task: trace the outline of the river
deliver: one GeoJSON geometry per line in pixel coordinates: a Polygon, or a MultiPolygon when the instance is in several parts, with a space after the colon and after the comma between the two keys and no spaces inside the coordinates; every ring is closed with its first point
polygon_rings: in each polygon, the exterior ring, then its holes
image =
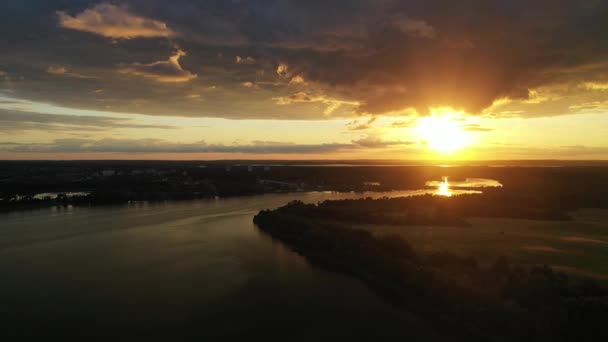
{"type": "Polygon", "coordinates": [[[354,279],[312,267],[301,257],[258,230],[251,220],[258,210],[277,207],[291,200],[314,202],[330,199],[412,195],[415,191],[385,193],[317,193],[273,194],[238,198],[150,204],[146,203],[108,207],[53,208],[0,214],[0,314],[5,327],[2,333],[13,337],[62,335],[66,336],[116,338],[149,336],[211,340],[255,338],[298,340],[384,340],[390,338],[433,338],[433,333],[418,319],[391,306],[354,279]]]}

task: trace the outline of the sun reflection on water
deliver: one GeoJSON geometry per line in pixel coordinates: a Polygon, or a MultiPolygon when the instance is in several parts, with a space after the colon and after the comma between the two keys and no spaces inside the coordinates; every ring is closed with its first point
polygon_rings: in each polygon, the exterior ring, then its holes
{"type": "Polygon", "coordinates": [[[448,179],[447,177],[443,177],[443,181],[440,183],[438,187],[438,192],[437,190],[436,195],[448,197],[450,197],[452,196],[452,192],[450,191],[448,179]]]}

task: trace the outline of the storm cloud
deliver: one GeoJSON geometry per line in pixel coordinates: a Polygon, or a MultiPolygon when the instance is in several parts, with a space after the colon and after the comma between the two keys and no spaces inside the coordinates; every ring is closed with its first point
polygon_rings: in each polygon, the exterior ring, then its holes
{"type": "Polygon", "coordinates": [[[496,115],[543,116],[577,113],[602,104],[606,97],[605,86],[608,82],[608,2],[598,0],[520,0],[410,1],[406,0],[302,1],[293,0],[207,1],[175,0],[82,1],[72,2],[50,0],[38,5],[27,2],[4,2],[0,7],[0,28],[8,34],[0,49],[1,87],[20,98],[88,109],[104,109],[145,114],[235,118],[282,118],[313,119],[371,114],[409,115],[414,112],[424,114],[437,107],[450,107],[472,114],[496,115]],[[176,100],[210,87],[218,87],[214,95],[206,96],[204,103],[176,100]],[[48,65],[60,66],[91,78],[65,77],[60,81],[49,82],[49,77],[70,75],[48,65]],[[107,90],[102,98],[85,95],[102,88],[107,90]],[[147,98],[146,103],[133,104],[134,98],[147,98]]]}

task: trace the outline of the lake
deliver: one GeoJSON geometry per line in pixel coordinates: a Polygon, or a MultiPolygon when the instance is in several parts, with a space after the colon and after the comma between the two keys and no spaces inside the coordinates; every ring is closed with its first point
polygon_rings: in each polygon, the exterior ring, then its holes
{"type": "Polygon", "coordinates": [[[296,199],[310,203],[331,199],[412,195],[410,191],[385,193],[315,193],[275,194],[227,199],[101,207],[54,208],[0,214],[0,313],[4,328],[1,334],[12,336],[42,336],[61,335],[115,338],[135,336],[211,339],[227,339],[263,336],[268,339],[311,340],[381,340],[389,338],[436,338],[432,330],[417,318],[391,306],[354,279],[313,268],[301,257],[259,231],[252,223],[252,216],[262,209],[274,208],[296,199]]]}

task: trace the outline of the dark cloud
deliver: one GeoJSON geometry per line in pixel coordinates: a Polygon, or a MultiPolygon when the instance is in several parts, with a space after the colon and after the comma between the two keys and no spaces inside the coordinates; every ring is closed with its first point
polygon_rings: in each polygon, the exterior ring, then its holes
{"type": "Polygon", "coordinates": [[[80,131],[98,131],[119,128],[133,128],[144,129],[148,128],[163,129],[172,129],[176,127],[165,125],[153,125],[137,124],[131,123],[131,119],[94,116],[82,116],[66,115],[44,114],[12,110],[8,110],[0,109],[0,133],[11,133],[32,130],[77,132],[80,131]]]}
{"type": "Polygon", "coordinates": [[[395,111],[412,106],[423,113],[430,107],[449,106],[475,113],[490,106],[494,100],[504,97],[515,99],[528,99],[528,89],[554,83],[597,76],[586,72],[571,73],[573,67],[582,67],[606,59],[606,34],[598,34],[608,29],[607,6],[605,2],[545,1],[468,1],[464,2],[430,1],[419,7],[413,2],[402,1],[393,5],[393,13],[402,13],[409,18],[419,18],[433,27],[434,39],[420,39],[395,30],[390,19],[386,23],[379,18],[379,29],[364,26],[361,45],[330,52],[311,49],[309,55],[295,54],[288,59],[289,66],[302,71],[306,78],[324,83],[362,102],[360,111],[373,113],[395,111]]]}
{"type": "Polygon", "coordinates": [[[353,112],[374,113],[404,112],[409,107],[423,113],[432,107],[448,106],[476,114],[491,109],[495,115],[511,112],[523,116],[555,115],[576,112],[582,103],[596,103],[606,96],[601,87],[580,86],[608,84],[608,2],[596,0],[467,0],[455,2],[450,0],[401,0],[305,1],[289,0],[209,1],[175,0],[76,1],[50,0],[45,1],[8,1],[0,4],[0,29],[6,33],[0,46],[0,69],[11,78],[11,82],[0,80],[0,85],[22,98],[82,108],[131,111],[149,114],[243,118],[281,118],[316,119],[328,116],[352,116],[353,112]],[[568,96],[555,97],[541,104],[534,102],[531,90],[568,86],[568,96]],[[218,86],[216,96],[206,96],[204,104],[183,101],[185,95],[211,86],[218,86]],[[65,77],[60,80],[45,72],[50,65],[62,66],[74,75],[91,75],[96,79],[65,77]],[[160,80],[190,80],[179,84],[157,82],[116,74],[118,64],[123,72],[160,80]],[[167,59],[176,43],[188,53],[188,57],[174,63],[167,59]],[[512,99],[509,107],[496,109],[491,105],[500,98],[512,99]],[[100,88],[106,89],[103,96],[92,97],[82,95],[100,88]],[[239,85],[247,82],[258,86],[256,93],[239,85]],[[289,102],[290,108],[275,106],[289,102]],[[352,105],[337,105],[338,101],[352,105]]]}

